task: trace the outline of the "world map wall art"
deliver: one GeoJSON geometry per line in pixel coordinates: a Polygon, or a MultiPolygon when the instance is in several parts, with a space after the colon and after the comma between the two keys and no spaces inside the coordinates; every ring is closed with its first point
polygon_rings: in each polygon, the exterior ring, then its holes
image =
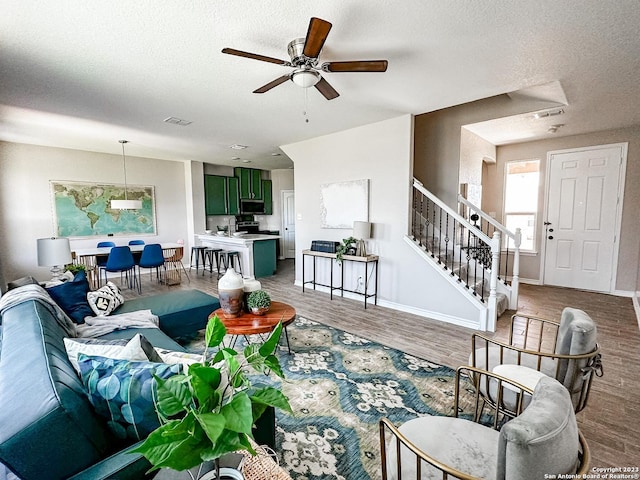
{"type": "Polygon", "coordinates": [[[55,222],[57,235],[63,237],[75,237],[142,234],[156,235],[155,195],[153,186],[146,186],[126,185],[126,193],[128,200],[142,200],[142,208],[138,210],[126,210],[110,209],[110,200],[120,200],[125,199],[125,185],[55,181],[51,181],[55,222]]]}

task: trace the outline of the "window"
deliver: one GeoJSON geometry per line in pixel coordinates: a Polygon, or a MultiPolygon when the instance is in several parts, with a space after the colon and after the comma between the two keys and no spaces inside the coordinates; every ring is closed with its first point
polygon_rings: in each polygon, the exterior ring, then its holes
{"type": "MultiPolygon", "coordinates": [[[[521,229],[522,237],[520,249],[524,251],[535,251],[535,237],[537,218],[540,160],[511,161],[506,164],[505,173],[504,221],[507,229],[515,233],[517,227],[521,229]]],[[[509,248],[514,248],[513,240],[509,239],[509,248]]]]}

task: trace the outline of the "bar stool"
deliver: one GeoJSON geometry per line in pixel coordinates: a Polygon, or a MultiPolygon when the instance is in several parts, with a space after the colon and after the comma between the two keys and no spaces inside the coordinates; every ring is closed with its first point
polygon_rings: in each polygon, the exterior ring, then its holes
{"type": "Polygon", "coordinates": [[[236,251],[225,251],[221,253],[225,268],[233,267],[236,272],[243,274],[242,267],[242,262],[240,256],[240,252],[236,251]],[[235,267],[237,263],[237,268],[235,267]]]}
{"type": "Polygon", "coordinates": [[[196,275],[198,270],[200,262],[201,260],[204,270],[205,262],[205,251],[207,247],[202,245],[200,246],[191,246],[190,271],[192,267],[194,262],[194,257],[195,255],[196,275]]]}
{"type": "Polygon", "coordinates": [[[203,263],[203,276],[206,269],[206,264],[208,260],[209,266],[210,276],[212,275],[214,264],[214,260],[216,266],[218,278],[220,277],[220,254],[223,250],[220,248],[215,248],[209,247],[204,250],[204,257],[205,259],[203,263]]]}

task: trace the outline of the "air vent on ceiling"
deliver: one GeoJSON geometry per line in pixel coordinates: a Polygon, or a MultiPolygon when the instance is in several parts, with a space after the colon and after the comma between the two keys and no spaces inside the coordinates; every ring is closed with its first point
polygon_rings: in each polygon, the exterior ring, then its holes
{"type": "Polygon", "coordinates": [[[163,120],[167,123],[183,126],[187,126],[193,122],[189,121],[175,117],[169,117],[163,120]]]}
{"type": "Polygon", "coordinates": [[[556,116],[564,114],[564,110],[560,108],[559,109],[549,110],[545,111],[537,112],[533,115],[533,118],[538,119],[549,117],[556,116]]]}

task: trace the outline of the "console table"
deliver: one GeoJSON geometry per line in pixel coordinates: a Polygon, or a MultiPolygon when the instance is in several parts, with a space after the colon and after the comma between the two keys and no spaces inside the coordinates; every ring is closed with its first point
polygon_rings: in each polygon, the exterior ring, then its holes
{"type": "Polygon", "coordinates": [[[317,285],[329,288],[331,301],[333,297],[334,290],[339,290],[343,298],[345,291],[364,296],[364,307],[366,310],[368,298],[374,297],[374,304],[377,305],[378,275],[378,263],[379,257],[375,255],[359,256],[343,255],[342,262],[354,262],[358,264],[364,265],[364,291],[350,290],[344,288],[344,268],[340,267],[340,277],[341,281],[339,286],[334,286],[334,265],[336,263],[337,254],[308,250],[303,250],[302,253],[302,288],[304,293],[306,284],[312,284],[315,291],[317,285]],[[330,259],[330,284],[328,285],[316,282],[316,267],[318,258],[330,259]],[[313,276],[311,280],[306,280],[305,268],[307,255],[313,258],[313,276]],[[371,272],[376,274],[373,282],[369,282],[369,264],[372,268],[371,272]],[[369,293],[371,283],[373,283],[373,292],[369,293]]]}

